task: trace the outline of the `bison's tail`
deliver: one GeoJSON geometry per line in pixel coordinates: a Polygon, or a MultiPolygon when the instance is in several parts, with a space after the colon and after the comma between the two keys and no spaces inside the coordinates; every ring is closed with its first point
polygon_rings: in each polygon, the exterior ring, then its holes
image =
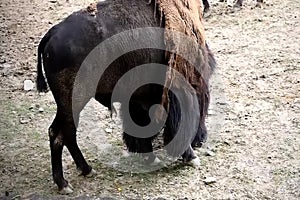
{"type": "Polygon", "coordinates": [[[42,39],[38,47],[38,56],[37,73],[37,78],[36,82],[37,90],[40,92],[47,92],[48,88],[45,78],[43,74],[42,59],[42,55],[45,47],[50,38],[50,33],[48,32],[42,39]]]}

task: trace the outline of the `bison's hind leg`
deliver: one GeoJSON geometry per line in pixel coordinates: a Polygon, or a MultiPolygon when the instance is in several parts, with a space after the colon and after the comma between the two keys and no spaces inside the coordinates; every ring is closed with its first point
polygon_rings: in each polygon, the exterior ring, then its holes
{"type": "Polygon", "coordinates": [[[48,81],[55,100],[57,105],[57,111],[56,116],[54,120],[49,129],[50,146],[51,152],[51,157],[53,180],[57,185],[61,193],[66,194],[72,192],[72,188],[64,178],[63,174],[62,161],[62,151],[64,146],[66,146],[70,153],[77,167],[82,173],[85,176],[91,173],[92,169],[87,163],[80,150],[77,143],[76,136],[76,130],[79,120],[79,114],[88,101],[90,99],[83,97],[86,99],[78,99],[72,102],[72,87],[68,87],[72,81],[72,78],[67,78],[66,74],[62,73],[63,74],[56,75],[54,78],[49,76],[48,81]]]}
{"type": "Polygon", "coordinates": [[[152,138],[138,138],[130,135],[125,132],[123,132],[123,139],[127,147],[128,151],[134,153],[140,153],[145,163],[148,164],[154,163],[157,160],[156,156],[153,152],[152,142],[152,138]]]}
{"type": "Polygon", "coordinates": [[[207,138],[207,130],[205,124],[205,122],[201,122],[198,128],[198,129],[197,133],[192,143],[192,146],[193,148],[200,147],[206,142],[207,138]]]}

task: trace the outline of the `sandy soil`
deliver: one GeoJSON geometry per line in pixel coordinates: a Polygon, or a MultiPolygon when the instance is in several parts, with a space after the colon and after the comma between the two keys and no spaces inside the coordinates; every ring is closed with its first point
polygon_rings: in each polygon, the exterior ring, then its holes
{"type": "MultiPolygon", "coordinates": [[[[67,151],[64,152],[64,161],[65,177],[74,185],[75,191],[69,198],[93,198],[108,197],[119,199],[231,199],[300,199],[300,51],[300,2],[292,0],[270,0],[261,8],[254,8],[254,2],[245,0],[245,5],[240,11],[227,7],[226,3],[212,2],[211,15],[205,19],[207,38],[218,62],[218,68],[211,82],[212,100],[208,118],[209,138],[205,147],[197,151],[201,159],[201,166],[197,169],[177,162],[168,167],[151,173],[137,174],[116,170],[110,161],[104,162],[115,153],[108,150],[124,147],[120,137],[121,129],[120,120],[116,117],[111,119],[107,109],[91,101],[82,113],[78,134],[79,143],[86,157],[97,173],[92,179],[78,176],[73,162],[67,151]],[[205,184],[204,179],[208,177],[216,178],[216,183],[205,184]]],[[[25,199],[23,198],[37,199],[46,198],[57,199],[66,198],[59,195],[51,177],[50,158],[47,129],[53,119],[56,108],[51,93],[37,95],[36,91],[23,91],[23,80],[36,80],[36,56],[37,46],[44,33],[52,26],[74,11],[89,4],[92,0],[47,1],[1,0],[0,5],[0,44],[0,84],[1,88],[0,109],[2,116],[0,120],[0,199],[4,198],[25,199]]]]}

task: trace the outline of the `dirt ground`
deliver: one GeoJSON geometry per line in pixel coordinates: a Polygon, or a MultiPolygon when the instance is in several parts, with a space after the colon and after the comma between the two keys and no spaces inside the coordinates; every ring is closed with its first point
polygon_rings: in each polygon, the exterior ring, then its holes
{"type": "MultiPolygon", "coordinates": [[[[228,8],[227,4],[213,0],[211,5],[212,9],[210,15],[204,20],[208,42],[216,56],[218,68],[211,82],[212,101],[207,122],[209,133],[208,143],[196,153],[201,158],[201,167],[195,168],[176,162],[170,166],[151,173],[138,174],[117,170],[108,158],[114,158],[109,149],[117,147],[122,148],[120,119],[111,117],[105,108],[91,101],[82,113],[78,134],[79,144],[89,162],[98,173],[90,179],[78,176],[75,165],[67,151],[64,152],[64,165],[65,175],[75,189],[74,193],[67,197],[78,199],[108,197],[116,199],[287,199],[300,199],[300,44],[300,2],[293,0],[266,0],[266,4],[261,8],[255,8],[255,3],[249,0],[245,0],[245,6],[240,10],[228,8]],[[212,177],[216,179],[214,183],[206,184],[204,180],[212,177]]],[[[1,0],[0,5],[0,44],[0,91],[0,109],[2,116],[0,120],[0,198],[27,199],[60,199],[66,197],[58,195],[56,186],[53,184],[50,165],[50,154],[47,129],[53,119],[56,108],[51,93],[39,94],[34,89],[30,91],[23,91],[23,80],[36,80],[36,56],[37,46],[44,33],[52,26],[74,11],[89,4],[91,0],[48,1],[30,0],[1,0]]]]}

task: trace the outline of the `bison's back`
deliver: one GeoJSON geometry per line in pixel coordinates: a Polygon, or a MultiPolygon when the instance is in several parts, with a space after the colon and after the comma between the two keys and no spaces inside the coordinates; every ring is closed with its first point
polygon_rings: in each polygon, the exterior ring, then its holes
{"type": "MultiPolygon", "coordinates": [[[[160,24],[160,19],[155,14],[153,5],[148,5],[147,1],[139,0],[107,0],[73,13],[60,23],[51,28],[47,34],[49,38],[42,53],[43,55],[44,70],[52,91],[59,81],[57,75],[59,73],[59,79],[64,79],[64,75],[68,77],[68,85],[72,85],[78,70],[91,51],[98,45],[105,40],[119,33],[137,28],[150,27],[158,27],[160,24]]],[[[97,92],[106,94],[111,92],[118,80],[129,70],[139,65],[150,63],[164,63],[164,50],[141,49],[140,50],[132,51],[122,55],[109,66],[103,66],[100,59],[96,67],[106,68],[107,69],[104,73],[99,83],[99,88],[97,92]]],[[[138,40],[135,36],[128,34],[127,43],[130,45],[138,40]]],[[[120,43],[109,43],[109,49],[124,48],[120,43]]],[[[163,43],[163,35],[159,36],[160,42],[163,43]]],[[[141,38],[148,38],[144,34],[141,38]]],[[[146,76],[151,76],[151,74],[142,74],[146,76]]],[[[136,78],[143,79],[143,77],[134,77],[136,78]]]]}
{"type": "Polygon", "coordinates": [[[47,65],[51,64],[51,69],[47,69],[47,71],[56,72],[64,68],[75,67],[79,67],[90,51],[98,45],[102,41],[118,33],[135,28],[139,28],[152,26],[152,27],[160,25],[157,18],[155,20],[153,6],[147,5],[145,1],[137,0],[131,0],[127,1],[123,0],[108,0],[104,2],[99,2],[93,10],[89,7],[76,12],[72,14],[63,21],[49,30],[51,37],[46,46],[44,52],[44,63],[47,65]]]}

